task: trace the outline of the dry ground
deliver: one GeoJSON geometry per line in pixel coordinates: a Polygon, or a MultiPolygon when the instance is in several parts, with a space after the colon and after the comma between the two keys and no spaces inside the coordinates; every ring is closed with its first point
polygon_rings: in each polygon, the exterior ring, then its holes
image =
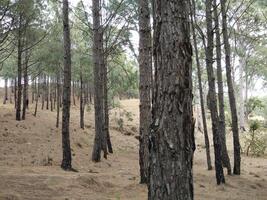
{"type": "MultiPolygon", "coordinates": [[[[114,155],[109,155],[108,159],[98,163],[94,163],[90,160],[94,135],[94,120],[92,111],[85,113],[85,119],[86,127],[84,131],[79,128],[79,111],[78,106],[71,109],[71,122],[70,126],[71,134],[71,142],[73,157],[73,167],[78,170],[78,173],[62,171],[60,167],[61,155],[61,134],[60,129],[55,128],[55,119],[56,113],[47,110],[39,111],[37,117],[32,116],[33,104],[27,114],[27,120],[18,122],[14,120],[15,117],[13,105],[0,105],[0,199],[33,199],[40,200],[63,199],[106,200],[110,199],[133,200],[143,200],[147,199],[147,190],[145,185],[140,185],[138,175],[139,170],[138,157],[138,141],[135,137],[138,133],[138,100],[125,100],[121,102],[122,108],[113,110],[111,116],[111,138],[114,149],[114,155]],[[128,121],[124,116],[124,129],[123,133],[118,130],[118,125],[115,120],[115,112],[117,117],[123,108],[132,113],[133,121],[128,121]]],[[[227,185],[217,186],[215,182],[215,171],[206,171],[205,155],[205,151],[203,143],[204,139],[202,133],[197,133],[196,137],[197,149],[194,158],[194,177],[195,199],[200,200],[206,199],[217,200],[267,200],[267,158],[262,158],[242,157],[242,176],[226,176],[227,185]]],[[[228,135],[229,153],[232,155],[231,137],[228,135]]]]}

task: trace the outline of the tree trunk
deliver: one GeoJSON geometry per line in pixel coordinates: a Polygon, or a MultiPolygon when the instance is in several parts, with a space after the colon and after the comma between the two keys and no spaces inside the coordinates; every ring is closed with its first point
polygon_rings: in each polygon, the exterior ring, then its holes
{"type": "Polygon", "coordinates": [[[153,2],[154,17],[154,57],[155,75],[152,114],[152,122],[149,138],[149,146],[150,160],[149,173],[148,196],[149,200],[161,199],[168,200],[190,200],[194,199],[193,190],[193,178],[192,171],[194,146],[194,127],[192,107],[192,50],[190,40],[189,5],[187,0],[176,1],[157,0],[153,2]]]}
{"type": "Polygon", "coordinates": [[[202,118],[204,133],[204,138],[206,151],[207,163],[208,170],[212,170],[212,167],[210,153],[210,144],[209,140],[208,133],[206,118],[203,94],[202,85],[201,67],[200,64],[198,51],[196,34],[195,29],[195,25],[196,21],[195,16],[195,0],[192,0],[193,9],[191,11],[191,15],[192,29],[194,44],[195,56],[197,68],[198,82],[200,99],[201,109],[202,118]]]}
{"type": "Polygon", "coordinates": [[[25,55],[25,60],[23,73],[24,77],[23,76],[24,81],[23,94],[23,103],[22,116],[22,120],[25,120],[26,116],[26,108],[28,108],[28,102],[29,104],[27,92],[28,90],[28,58],[29,60],[28,56],[28,52],[26,50],[25,55]]]}
{"type": "Polygon", "coordinates": [[[5,92],[4,95],[4,99],[3,104],[6,104],[6,102],[8,99],[8,80],[9,79],[5,78],[4,83],[5,92]]]}
{"type": "Polygon", "coordinates": [[[61,97],[60,92],[60,72],[57,72],[57,77],[56,81],[57,87],[57,97],[56,95],[57,99],[57,111],[56,124],[56,128],[60,127],[59,126],[59,121],[60,107],[60,95],[61,97]]]}
{"type": "Polygon", "coordinates": [[[216,0],[213,0],[214,18],[215,23],[216,43],[216,54],[217,74],[218,93],[219,109],[219,122],[218,127],[219,125],[221,143],[222,153],[222,161],[223,167],[227,168],[228,175],[232,174],[231,173],[231,166],[226,144],[226,132],[225,125],[224,100],[223,81],[222,77],[221,56],[221,41],[220,37],[219,20],[219,16],[217,10],[217,5],[216,0]]]}
{"type": "Polygon", "coordinates": [[[14,105],[15,103],[15,108],[17,108],[17,77],[15,77],[14,84],[14,103],[15,101],[14,105]]]}
{"type": "Polygon", "coordinates": [[[239,133],[238,120],[237,115],[236,102],[234,94],[233,82],[232,81],[231,62],[230,60],[231,52],[230,48],[228,32],[227,27],[227,23],[226,4],[226,0],[220,0],[221,4],[222,24],[223,37],[225,53],[225,57],[226,73],[227,78],[228,92],[230,105],[232,122],[233,141],[234,145],[234,166],[233,173],[237,175],[240,175],[240,161],[241,163],[240,150],[239,133]]]}
{"type": "Polygon", "coordinates": [[[61,165],[61,168],[65,170],[70,170],[72,169],[71,160],[71,153],[70,140],[69,131],[70,109],[71,87],[71,54],[70,50],[71,46],[70,36],[69,21],[69,11],[68,0],[63,0],[63,33],[64,55],[64,66],[63,99],[62,121],[62,139],[63,157],[61,165]]]}
{"type": "Polygon", "coordinates": [[[37,92],[36,79],[34,79],[32,83],[32,88],[31,86],[32,90],[31,88],[32,98],[32,102],[33,104],[37,94],[37,92]]]}
{"type": "Polygon", "coordinates": [[[245,111],[244,94],[244,78],[243,74],[246,62],[244,57],[240,57],[239,64],[240,64],[239,73],[240,73],[239,80],[240,80],[239,85],[239,126],[241,131],[245,131],[245,111]]]}
{"type": "Polygon", "coordinates": [[[107,63],[105,58],[104,70],[103,75],[103,88],[104,106],[104,130],[107,140],[107,145],[108,151],[109,153],[113,153],[112,143],[111,142],[109,128],[109,110],[108,101],[108,97],[107,74],[108,72],[107,67],[107,63]]]}
{"type": "Polygon", "coordinates": [[[224,175],[222,165],[222,154],[220,138],[219,122],[217,108],[217,102],[215,86],[215,79],[213,67],[213,39],[214,33],[213,35],[212,18],[212,0],[206,0],[206,10],[207,32],[207,38],[206,59],[206,64],[208,79],[209,90],[208,95],[209,105],[208,105],[211,112],[212,125],[213,137],[214,148],[215,160],[215,167],[217,184],[225,183],[224,175]]]}
{"type": "Polygon", "coordinates": [[[103,52],[103,31],[100,22],[101,11],[100,0],[93,0],[92,8],[93,18],[93,52],[94,74],[94,84],[95,88],[94,93],[94,98],[95,120],[95,137],[92,158],[93,161],[98,162],[101,160],[101,151],[105,152],[104,153],[104,157],[107,158],[107,141],[105,133],[103,129],[104,114],[103,105],[104,105],[103,98],[103,84],[102,80],[103,76],[104,59],[103,52]]]}
{"type": "MultiPolygon", "coordinates": [[[[38,106],[39,95],[40,91],[40,83],[41,85],[40,80],[40,76],[38,79],[37,86],[38,84],[37,89],[36,89],[35,90],[35,108],[34,115],[36,118],[38,106]]],[[[36,88],[36,80],[35,81],[35,88],[36,88]]]]}
{"type": "Polygon", "coordinates": [[[75,97],[75,81],[73,81],[72,84],[72,93],[73,101],[73,105],[76,106],[75,97]]]}
{"type": "Polygon", "coordinates": [[[46,110],[49,110],[49,76],[47,76],[45,88],[46,90],[46,110]]]}
{"type": "Polygon", "coordinates": [[[46,82],[45,84],[46,78],[46,77],[44,74],[42,77],[42,105],[41,109],[43,110],[44,109],[45,97],[46,92],[45,91],[45,86],[46,82]]]}
{"type": "Polygon", "coordinates": [[[9,94],[10,94],[10,99],[9,97],[10,103],[11,105],[13,103],[12,98],[14,97],[12,97],[14,94],[14,79],[11,79],[11,85],[10,83],[11,91],[9,94]]]}
{"type": "Polygon", "coordinates": [[[50,109],[52,113],[53,111],[53,80],[52,77],[49,83],[50,95],[50,109]]]}
{"type": "Polygon", "coordinates": [[[139,116],[139,125],[140,123],[139,132],[139,155],[140,177],[140,183],[148,183],[148,176],[149,156],[148,143],[149,127],[151,123],[151,87],[152,79],[151,81],[152,73],[152,45],[151,30],[150,19],[149,0],[138,0],[139,24],[139,69],[140,73],[139,80],[140,103],[139,108],[140,109],[139,116]]]}
{"type": "Polygon", "coordinates": [[[83,73],[82,69],[82,65],[80,63],[80,128],[84,129],[84,98],[83,94],[84,90],[83,76],[82,73],[83,73]]]}
{"type": "Polygon", "coordinates": [[[22,77],[22,42],[21,24],[21,15],[19,20],[18,37],[18,47],[17,45],[18,51],[18,55],[17,62],[18,60],[17,67],[17,79],[18,77],[17,84],[17,95],[16,112],[16,120],[20,121],[21,119],[21,108],[22,90],[22,85],[21,81],[22,77]]]}

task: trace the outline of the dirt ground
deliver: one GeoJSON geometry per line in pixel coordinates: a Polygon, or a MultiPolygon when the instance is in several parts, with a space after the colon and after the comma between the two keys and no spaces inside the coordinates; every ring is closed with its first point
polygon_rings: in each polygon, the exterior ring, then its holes
{"type": "MultiPolygon", "coordinates": [[[[114,155],[109,155],[107,160],[103,160],[99,163],[95,163],[90,160],[92,150],[94,135],[94,127],[93,106],[85,114],[85,130],[79,129],[79,106],[71,107],[71,122],[70,126],[72,154],[73,154],[73,166],[79,172],[65,172],[60,168],[61,156],[61,131],[55,127],[56,111],[39,110],[36,117],[32,116],[34,106],[30,104],[30,109],[27,113],[27,120],[18,122],[14,120],[15,118],[14,105],[0,105],[0,199],[24,199],[49,200],[53,199],[76,200],[82,199],[87,200],[143,200],[147,199],[147,191],[146,186],[139,184],[138,141],[135,137],[138,133],[138,100],[125,100],[121,102],[122,108],[111,111],[111,126],[110,130],[114,151],[114,155]],[[117,120],[123,110],[133,113],[131,117],[122,116],[124,125],[123,130],[119,130],[117,120]]],[[[217,186],[215,180],[215,172],[206,170],[204,142],[203,135],[197,132],[196,137],[197,148],[194,158],[194,178],[195,200],[201,200],[205,199],[218,200],[267,200],[267,158],[242,157],[242,176],[226,176],[226,184],[222,186],[217,186]]],[[[232,141],[230,135],[228,135],[229,153],[232,157],[232,141]]]]}

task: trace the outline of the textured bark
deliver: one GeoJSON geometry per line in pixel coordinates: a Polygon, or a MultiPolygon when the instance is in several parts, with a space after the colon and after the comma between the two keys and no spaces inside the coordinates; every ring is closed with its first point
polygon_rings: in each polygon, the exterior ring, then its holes
{"type": "Polygon", "coordinates": [[[222,22],[223,40],[224,42],[225,56],[226,74],[227,78],[228,92],[230,105],[232,122],[233,141],[234,145],[234,164],[233,173],[237,175],[240,175],[240,164],[241,160],[240,151],[239,132],[238,121],[236,105],[236,101],[235,99],[233,83],[232,81],[231,62],[230,60],[231,52],[228,33],[227,26],[226,2],[226,0],[221,0],[221,6],[222,22]]]}
{"type": "Polygon", "coordinates": [[[222,77],[221,56],[221,41],[220,37],[219,20],[219,16],[217,11],[217,7],[216,0],[213,0],[214,18],[215,24],[216,44],[216,54],[217,74],[218,95],[219,107],[219,129],[221,142],[222,152],[222,161],[223,167],[227,168],[228,175],[232,174],[231,173],[231,166],[226,144],[226,136],[225,121],[224,104],[224,100],[223,81],[222,77]]]}
{"type": "Polygon", "coordinates": [[[218,185],[225,182],[223,170],[222,165],[222,157],[221,159],[222,154],[220,138],[219,121],[217,109],[217,102],[215,86],[215,79],[213,67],[213,48],[214,46],[213,41],[214,33],[213,35],[212,18],[212,0],[206,0],[206,12],[207,34],[207,38],[206,59],[206,64],[208,79],[209,91],[208,96],[209,102],[210,100],[209,107],[211,112],[213,139],[214,146],[215,162],[216,179],[218,185]]]}
{"type": "Polygon", "coordinates": [[[151,123],[151,85],[152,79],[151,81],[152,73],[152,45],[151,30],[150,19],[149,0],[138,0],[139,20],[139,59],[138,57],[139,65],[139,70],[140,74],[139,79],[139,88],[140,96],[139,94],[140,101],[139,110],[140,108],[139,125],[139,155],[140,177],[140,183],[148,183],[148,176],[149,156],[148,143],[149,127],[151,123]]]}
{"type": "Polygon", "coordinates": [[[100,23],[100,18],[101,14],[100,13],[101,11],[100,0],[93,0],[92,8],[93,18],[93,53],[94,75],[94,98],[95,120],[95,136],[93,149],[92,156],[92,161],[99,162],[101,159],[101,151],[105,152],[104,153],[104,158],[107,158],[107,142],[105,133],[103,129],[104,114],[103,105],[104,107],[103,96],[103,81],[102,83],[104,59],[103,54],[103,29],[100,23]]]}
{"type": "Polygon", "coordinates": [[[17,62],[17,92],[16,99],[17,97],[16,106],[16,120],[21,120],[21,109],[22,91],[22,85],[21,81],[22,77],[22,42],[21,24],[21,16],[19,20],[18,37],[18,42],[17,51],[18,55],[17,62]]]}
{"type": "Polygon", "coordinates": [[[202,82],[201,70],[201,66],[200,64],[198,50],[196,37],[195,26],[196,21],[195,20],[195,1],[193,0],[192,2],[193,8],[191,11],[191,15],[192,29],[194,45],[195,55],[196,62],[197,68],[198,82],[200,99],[201,109],[202,118],[204,134],[204,138],[206,151],[207,163],[208,170],[212,170],[212,167],[210,153],[210,144],[208,134],[207,124],[206,120],[205,107],[203,95],[202,82]]]}
{"type": "Polygon", "coordinates": [[[62,169],[66,170],[70,170],[72,169],[71,160],[71,152],[70,143],[69,130],[70,108],[71,86],[71,56],[70,47],[71,43],[70,38],[69,19],[68,14],[69,13],[68,0],[63,0],[63,32],[64,54],[64,60],[63,62],[64,66],[63,97],[62,123],[62,139],[63,157],[61,165],[62,169]]]}
{"type": "Polygon", "coordinates": [[[190,40],[189,6],[187,0],[174,1],[162,0],[155,0],[153,5],[154,13],[154,46],[154,58],[155,74],[152,113],[152,123],[149,138],[150,163],[149,170],[148,199],[151,200],[159,199],[170,200],[190,200],[194,199],[193,190],[193,180],[192,171],[194,146],[194,127],[192,105],[192,50],[190,40]]]}
{"type": "Polygon", "coordinates": [[[4,88],[5,93],[4,91],[4,97],[3,104],[6,104],[6,102],[8,99],[8,80],[9,79],[5,78],[4,82],[4,86],[5,90],[4,88]]]}

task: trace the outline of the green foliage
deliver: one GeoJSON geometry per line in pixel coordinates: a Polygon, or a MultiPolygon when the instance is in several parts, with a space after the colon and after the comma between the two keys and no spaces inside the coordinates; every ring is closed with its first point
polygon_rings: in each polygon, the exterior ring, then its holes
{"type": "Polygon", "coordinates": [[[255,156],[259,156],[264,154],[267,147],[267,136],[265,131],[261,131],[260,128],[260,123],[257,121],[252,121],[250,124],[250,129],[248,133],[244,136],[244,148],[246,152],[247,156],[250,153],[255,156]]]}
{"type": "Polygon", "coordinates": [[[263,109],[265,106],[261,100],[259,98],[255,97],[251,97],[246,103],[245,105],[247,114],[248,115],[252,114],[255,110],[259,109],[263,109]]]}

